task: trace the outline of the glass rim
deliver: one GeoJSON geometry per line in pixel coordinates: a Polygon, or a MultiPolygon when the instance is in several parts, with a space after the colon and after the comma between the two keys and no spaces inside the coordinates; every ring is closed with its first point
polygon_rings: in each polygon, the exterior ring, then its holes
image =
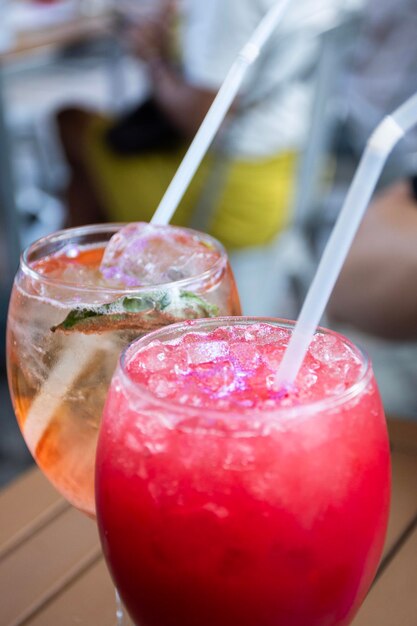
{"type": "MultiPolygon", "coordinates": [[[[191,228],[180,226],[170,226],[179,231],[185,231],[197,237],[202,241],[210,243],[219,253],[219,257],[207,270],[186,278],[150,285],[132,287],[128,286],[98,286],[90,285],[86,286],[64,281],[58,278],[44,275],[31,266],[30,256],[51,244],[64,242],[72,238],[109,233],[115,234],[123,227],[132,223],[130,222],[113,222],[101,224],[91,224],[83,226],[61,229],[40,238],[29,244],[21,254],[20,259],[20,268],[24,274],[41,283],[80,293],[103,293],[124,295],[146,293],[150,291],[168,289],[174,285],[179,288],[185,288],[196,282],[200,283],[207,281],[221,272],[228,262],[228,256],[223,244],[215,238],[205,233],[191,228]]],[[[153,225],[164,229],[166,225],[153,225]]],[[[42,254],[37,258],[43,258],[42,254]]]]}
{"type": "MultiPolygon", "coordinates": [[[[175,323],[153,331],[131,342],[121,353],[118,360],[117,374],[121,375],[123,381],[134,394],[138,398],[151,401],[154,406],[167,410],[172,414],[180,413],[184,416],[195,415],[196,411],[200,411],[204,417],[216,419],[226,415],[235,416],[246,416],[254,415],[291,417],[300,413],[301,406],[303,416],[325,410],[330,410],[359,396],[369,383],[373,375],[372,364],[367,352],[339,332],[319,326],[315,334],[322,334],[338,337],[361,360],[361,369],[355,381],[348,387],[339,392],[321,399],[293,406],[262,409],[251,407],[234,410],[215,408],[198,407],[187,404],[183,404],[164,398],[160,398],[142,384],[132,379],[125,366],[126,359],[140,348],[165,335],[178,336],[178,331],[185,330],[195,332],[228,325],[262,323],[290,329],[295,327],[295,321],[279,318],[255,316],[223,316],[215,318],[203,318],[175,323]]],[[[207,427],[208,432],[216,429],[207,427]]]]}

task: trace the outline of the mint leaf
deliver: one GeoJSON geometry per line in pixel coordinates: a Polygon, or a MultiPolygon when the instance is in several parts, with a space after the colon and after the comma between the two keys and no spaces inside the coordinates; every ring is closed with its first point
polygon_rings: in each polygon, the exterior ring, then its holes
{"type": "Polygon", "coordinates": [[[61,327],[66,330],[68,330],[84,320],[101,314],[91,309],[74,309],[69,313],[65,319],[60,325],[52,327],[53,332],[61,327]]]}
{"type": "Polygon", "coordinates": [[[180,291],[180,297],[183,301],[185,306],[190,307],[200,314],[199,317],[214,317],[218,315],[219,311],[218,306],[211,303],[199,296],[193,292],[187,291],[180,291]]]}
{"type": "Polygon", "coordinates": [[[67,332],[99,333],[111,330],[134,330],[139,333],[144,332],[181,320],[202,317],[215,317],[218,313],[218,307],[210,303],[203,298],[190,291],[180,291],[177,299],[171,297],[168,292],[154,292],[137,296],[125,296],[107,304],[79,308],[71,310],[64,320],[59,324],[51,328],[52,332],[60,331],[67,332]]]}
{"type": "Polygon", "coordinates": [[[144,311],[155,308],[155,303],[150,298],[142,297],[126,297],[122,299],[122,304],[125,312],[130,312],[135,313],[144,311]]]}

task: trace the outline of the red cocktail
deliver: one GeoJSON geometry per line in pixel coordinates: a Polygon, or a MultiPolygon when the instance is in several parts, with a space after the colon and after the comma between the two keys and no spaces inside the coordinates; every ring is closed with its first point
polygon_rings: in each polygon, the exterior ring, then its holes
{"type": "Polygon", "coordinates": [[[382,405],[370,365],[365,356],[344,337],[324,330],[316,333],[294,387],[281,388],[276,383],[275,374],[293,327],[278,320],[261,321],[239,318],[182,323],[156,332],[132,344],[124,354],[109,391],[99,440],[96,475],[96,506],[102,542],[109,568],[126,606],[136,623],[142,626],[345,626],[351,622],[375,575],[384,542],[389,506],[390,480],[389,448],[382,405]]]}

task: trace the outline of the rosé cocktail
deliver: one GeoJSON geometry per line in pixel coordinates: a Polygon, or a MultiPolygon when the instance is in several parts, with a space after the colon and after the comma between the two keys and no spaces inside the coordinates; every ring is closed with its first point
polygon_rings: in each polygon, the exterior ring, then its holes
{"type": "Polygon", "coordinates": [[[123,354],[109,391],[99,438],[96,472],[97,516],[105,558],[122,598],[136,625],[159,626],[345,626],[351,622],[375,575],[384,542],[390,497],[390,459],[384,412],[370,363],[362,352],[342,336],[328,331],[317,331],[294,386],[277,386],[275,375],[293,326],[278,320],[225,319],[177,324],[133,343],[123,354]]]}
{"type": "Polygon", "coordinates": [[[144,224],[128,225],[97,225],[62,231],[35,242],[23,255],[12,293],[9,310],[7,340],[9,383],[16,416],[26,442],[42,471],[71,503],[89,515],[94,515],[94,465],[98,428],[107,389],[121,350],[135,338],[152,330],[182,319],[240,312],[237,293],[225,251],[217,241],[196,231],[168,226],[152,227],[144,224]]]}

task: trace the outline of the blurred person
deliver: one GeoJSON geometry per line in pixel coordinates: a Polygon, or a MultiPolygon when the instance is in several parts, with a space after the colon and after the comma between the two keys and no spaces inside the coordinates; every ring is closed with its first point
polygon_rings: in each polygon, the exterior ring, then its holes
{"type": "MultiPolygon", "coordinates": [[[[158,15],[131,26],[129,39],[138,58],[147,64],[151,96],[142,106],[118,120],[105,119],[93,113],[74,109],[63,111],[58,115],[59,131],[71,172],[68,190],[69,220],[71,224],[101,221],[149,221],[236,56],[274,0],[185,0],[181,5],[178,48],[173,45],[171,36],[178,14],[173,1],[164,0],[158,15]],[[151,133],[145,133],[147,114],[150,120],[151,133]]],[[[258,247],[272,241],[288,222],[296,176],[297,156],[307,133],[312,91],[306,80],[317,58],[319,43],[315,35],[329,19],[326,9],[338,9],[339,0],[304,0],[291,5],[281,26],[267,44],[262,54],[248,73],[241,90],[210,152],[203,161],[173,219],[173,223],[191,225],[211,233],[231,249],[258,247]]]]}

